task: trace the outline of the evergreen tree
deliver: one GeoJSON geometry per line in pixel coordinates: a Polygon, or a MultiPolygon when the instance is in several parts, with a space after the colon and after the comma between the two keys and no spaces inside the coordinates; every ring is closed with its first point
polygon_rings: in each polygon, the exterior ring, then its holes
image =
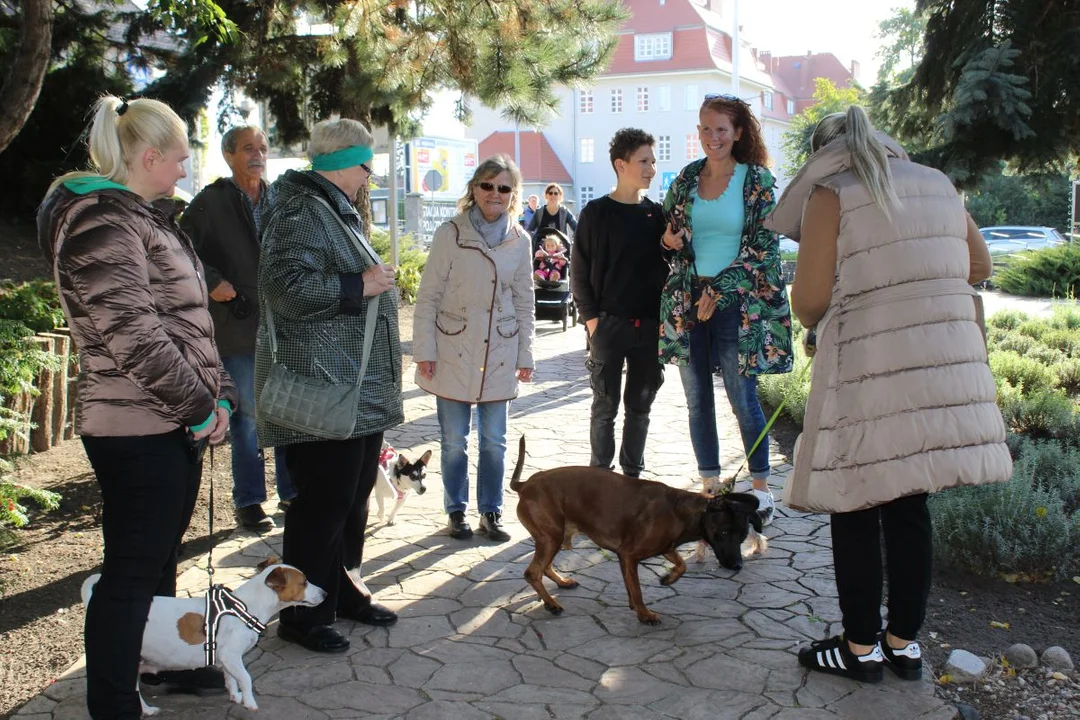
{"type": "Polygon", "coordinates": [[[864,94],[858,87],[839,88],[827,78],[816,78],[815,83],[815,91],[813,96],[816,102],[793,119],[789,130],[785,132],[782,138],[782,151],[785,161],[784,172],[793,177],[811,155],[811,137],[819,121],[829,114],[846,111],[849,106],[862,103],[864,94]]]}

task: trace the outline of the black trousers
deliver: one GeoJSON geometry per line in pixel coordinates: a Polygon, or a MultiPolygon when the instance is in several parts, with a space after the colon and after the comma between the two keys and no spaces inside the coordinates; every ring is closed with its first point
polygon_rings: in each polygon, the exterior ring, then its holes
{"type": "Polygon", "coordinates": [[[183,429],[162,435],[127,437],[82,437],[83,444],[98,481],[103,499],[104,560],[100,579],[94,588],[85,616],[85,642],[87,673],[87,707],[93,720],[139,720],[142,712],[137,690],[138,670],[143,633],[154,595],[175,596],[178,547],[190,521],[198,493],[202,463],[191,453],[183,429]]]}
{"type": "Polygon", "coordinates": [[[327,592],[325,601],[315,608],[291,607],[281,612],[281,622],[304,633],[316,626],[334,624],[338,610],[354,610],[371,602],[371,598],[349,578],[349,570],[359,578],[368,513],[367,504],[376,479],[383,434],[377,434],[341,441],[317,441],[284,446],[286,465],[298,493],[286,512],[283,542],[283,561],[303,571],[309,581],[327,592]]]}
{"type": "Polygon", "coordinates": [[[915,640],[925,616],[932,571],[932,528],[926,493],[898,499],[880,506],[861,511],[834,514],[830,517],[836,582],[846,638],[855,644],[874,645],[881,628],[880,610],[883,582],[883,567],[880,538],[883,533],[889,582],[888,601],[888,630],[899,639],[915,640]]]}
{"type": "Polygon", "coordinates": [[[620,401],[620,390],[623,389],[624,420],[619,462],[623,474],[634,477],[639,476],[644,467],[644,452],[649,426],[649,412],[663,380],[663,368],[659,362],[657,353],[658,321],[654,319],[633,319],[602,313],[590,341],[590,357],[585,364],[590,372],[593,395],[590,436],[592,466],[611,468],[615,450],[614,428],[620,401]],[[624,365],[626,369],[626,386],[622,389],[622,377],[624,365]]]}

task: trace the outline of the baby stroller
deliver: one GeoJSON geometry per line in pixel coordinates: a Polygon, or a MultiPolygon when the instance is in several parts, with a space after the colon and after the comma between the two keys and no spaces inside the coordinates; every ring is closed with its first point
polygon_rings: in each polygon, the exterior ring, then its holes
{"type": "Polygon", "coordinates": [[[533,240],[534,271],[535,314],[537,319],[561,321],[563,332],[567,329],[569,318],[576,327],[577,322],[576,310],[573,304],[569,281],[571,245],[565,234],[554,228],[546,227],[538,230],[533,240]],[[545,242],[548,238],[556,240],[561,251],[553,254],[545,252],[545,242]]]}

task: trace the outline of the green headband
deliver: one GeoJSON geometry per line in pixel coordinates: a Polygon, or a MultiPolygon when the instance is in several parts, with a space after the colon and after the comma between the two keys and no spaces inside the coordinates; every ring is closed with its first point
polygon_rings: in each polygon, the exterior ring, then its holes
{"type": "Polygon", "coordinates": [[[368,163],[374,156],[373,148],[361,145],[351,146],[331,153],[315,155],[312,161],[312,169],[318,171],[335,171],[368,163]]]}

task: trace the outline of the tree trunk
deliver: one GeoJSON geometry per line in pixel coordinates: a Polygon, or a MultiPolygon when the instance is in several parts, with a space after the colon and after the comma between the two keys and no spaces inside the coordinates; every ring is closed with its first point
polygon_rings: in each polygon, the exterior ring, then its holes
{"type": "MultiPolygon", "coordinates": [[[[341,117],[353,119],[360,122],[371,132],[371,121],[370,108],[361,104],[351,97],[342,97],[341,117]]],[[[369,187],[365,184],[359,190],[356,196],[353,200],[359,214],[365,236],[370,237],[372,218],[369,187]]],[[[349,43],[347,64],[348,72],[355,74],[359,74],[359,59],[354,46],[349,43]]]]}
{"type": "Polygon", "coordinates": [[[14,61],[0,90],[0,152],[4,151],[21,130],[37,101],[51,57],[51,39],[53,20],[52,0],[22,0],[23,11],[19,46],[14,57],[14,61]]]}

